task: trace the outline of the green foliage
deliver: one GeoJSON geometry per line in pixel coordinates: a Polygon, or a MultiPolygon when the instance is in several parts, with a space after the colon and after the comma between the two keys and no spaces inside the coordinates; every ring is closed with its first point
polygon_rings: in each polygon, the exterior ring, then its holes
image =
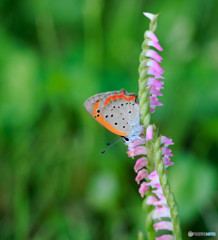
{"type": "Polygon", "coordinates": [[[175,163],[169,170],[169,180],[178,203],[184,240],[188,231],[215,231],[216,213],[216,167],[218,136],[218,113],[217,102],[218,74],[217,70],[218,62],[217,53],[218,47],[217,24],[217,1],[209,0],[187,1],[153,1],[127,0],[117,1],[89,0],[79,1],[61,0],[32,1],[4,0],[0,4],[0,129],[0,239],[26,240],[61,239],[92,240],[103,239],[136,240],[139,230],[144,231],[144,213],[141,209],[142,200],[138,194],[133,167],[134,162],[125,153],[126,147],[120,143],[101,156],[106,144],[116,138],[91,118],[83,107],[83,102],[92,95],[99,92],[117,90],[124,88],[130,92],[138,92],[138,62],[144,30],[148,28],[149,21],[142,15],[143,11],[160,13],[157,34],[163,47],[165,86],[161,99],[165,106],[158,108],[153,116],[162,134],[172,137],[175,142],[173,159],[175,163]]]}

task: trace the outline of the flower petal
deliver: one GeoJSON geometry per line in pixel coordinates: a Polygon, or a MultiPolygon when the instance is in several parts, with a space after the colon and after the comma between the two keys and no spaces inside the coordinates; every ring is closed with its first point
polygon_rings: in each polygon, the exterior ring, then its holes
{"type": "Polygon", "coordinates": [[[166,147],[170,145],[174,145],[174,141],[173,143],[172,138],[168,137],[170,138],[168,138],[164,136],[162,136],[161,139],[161,144],[164,144],[166,147]]]}
{"type": "Polygon", "coordinates": [[[168,234],[164,235],[161,236],[157,237],[156,236],[156,240],[173,240],[173,236],[168,234]]]}
{"type": "Polygon", "coordinates": [[[145,32],[145,36],[149,38],[153,41],[155,42],[159,42],[159,41],[155,34],[153,34],[155,33],[150,30],[148,30],[145,32]]]}
{"type": "Polygon", "coordinates": [[[153,69],[152,67],[149,67],[147,73],[148,75],[152,75],[156,77],[157,78],[166,79],[162,76],[161,75],[161,74],[153,69]]]}
{"type": "Polygon", "coordinates": [[[133,149],[134,150],[127,151],[128,156],[133,158],[135,156],[142,155],[146,155],[147,154],[147,150],[146,147],[142,146],[139,146],[133,149]]]}
{"type": "Polygon", "coordinates": [[[166,147],[162,147],[161,150],[162,148],[162,154],[164,155],[171,156],[169,157],[175,156],[171,153],[172,151],[172,150],[166,147]]]}
{"type": "Polygon", "coordinates": [[[163,162],[166,169],[169,165],[170,166],[174,164],[174,162],[171,162],[169,157],[163,156],[165,157],[162,157],[163,162]]]}
{"type": "Polygon", "coordinates": [[[153,136],[153,126],[151,125],[149,125],[146,130],[146,138],[147,142],[148,140],[152,140],[153,136]]]}
{"type": "Polygon", "coordinates": [[[147,12],[143,12],[144,16],[145,16],[151,20],[152,22],[154,20],[155,16],[155,15],[147,12]]]}
{"type": "Polygon", "coordinates": [[[160,65],[154,60],[149,60],[146,65],[152,67],[154,70],[160,74],[163,74],[164,72],[164,71],[160,65]]]}
{"type": "Polygon", "coordinates": [[[150,97],[150,105],[153,109],[155,106],[163,106],[163,104],[159,102],[158,101],[157,97],[151,96],[150,97]]]}
{"type": "Polygon", "coordinates": [[[152,49],[149,49],[147,50],[145,55],[148,57],[152,58],[158,62],[161,62],[163,59],[157,52],[152,49]]]}
{"type": "Polygon", "coordinates": [[[146,140],[142,137],[140,139],[136,138],[134,139],[130,142],[126,143],[127,146],[128,144],[128,148],[131,152],[131,150],[134,150],[134,148],[140,145],[145,144],[146,140]]]}
{"type": "Polygon", "coordinates": [[[163,49],[160,45],[160,44],[151,40],[152,41],[148,41],[147,44],[147,45],[155,48],[160,51],[163,51],[163,49]]]}
{"type": "Polygon", "coordinates": [[[139,171],[135,179],[135,181],[139,184],[141,180],[145,179],[148,175],[148,171],[144,169],[143,169],[139,171]]]}
{"type": "Polygon", "coordinates": [[[144,181],[140,186],[139,191],[139,192],[142,198],[143,196],[144,198],[145,193],[149,190],[149,188],[144,181]]]}
{"type": "Polygon", "coordinates": [[[165,83],[162,81],[157,80],[156,78],[150,77],[148,80],[147,84],[149,85],[147,86],[153,86],[157,88],[162,89],[165,87],[161,86],[165,83]]]}
{"type": "Polygon", "coordinates": [[[148,165],[148,160],[146,158],[142,157],[143,158],[139,158],[136,162],[134,168],[135,171],[137,172],[142,168],[148,165]]]}
{"type": "Polygon", "coordinates": [[[159,219],[164,217],[168,217],[171,218],[170,209],[167,207],[163,207],[159,208],[155,208],[153,211],[153,219],[159,219]]]}
{"type": "Polygon", "coordinates": [[[158,91],[160,91],[160,90],[154,87],[151,87],[150,92],[150,94],[160,96],[164,95],[158,91]]]}
{"type": "Polygon", "coordinates": [[[173,230],[173,226],[172,222],[166,221],[162,221],[158,222],[154,224],[153,225],[153,226],[155,230],[155,231],[162,230],[167,230],[171,231],[173,230]]]}

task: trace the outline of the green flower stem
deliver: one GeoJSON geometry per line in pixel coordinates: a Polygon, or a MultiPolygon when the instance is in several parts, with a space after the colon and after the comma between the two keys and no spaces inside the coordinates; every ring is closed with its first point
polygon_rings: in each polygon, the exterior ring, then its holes
{"type": "Polygon", "coordinates": [[[163,193],[166,199],[168,207],[169,207],[171,215],[171,220],[173,224],[173,235],[175,240],[179,240],[182,239],[181,237],[180,222],[178,214],[178,210],[174,195],[171,190],[167,177],[167,173],[162,160],[161,141],[161,136],[157,138],[157,139],[154,146],[154,159],[156,167],[157,174],[159,175],[160,183],[162,187],[163,193]]]}

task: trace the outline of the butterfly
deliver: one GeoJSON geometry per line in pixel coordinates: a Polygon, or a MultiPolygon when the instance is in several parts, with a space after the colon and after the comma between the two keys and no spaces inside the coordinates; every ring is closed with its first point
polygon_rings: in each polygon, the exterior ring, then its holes
{"type": "Polygon", "coordinates": [[[127,142],[131,141],[139,136],[142,130],[142,126],[140,124],[140,112],[139,105],[137,102],[137,95],[133,93],[128,93],[126,90],[122,89],[119,91],[114,91],[106,92],[94,95],[89,98],[85,101],[84,106],[90,115],[101,124],[110,131],[117,135],[122,137],[127,142]]]}

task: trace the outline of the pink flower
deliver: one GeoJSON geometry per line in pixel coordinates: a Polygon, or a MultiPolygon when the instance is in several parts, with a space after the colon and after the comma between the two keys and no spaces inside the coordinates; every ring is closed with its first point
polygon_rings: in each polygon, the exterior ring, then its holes
{"type": "Polygon", "coordinates": [[[148,171],[144,169],[143,169],[139,171],[135,179],[135,181],[139,184],[141,180],[145,179],[148,175],[148,171]]]}
{"type": "Polygon", "coordinates": [[[149,38],[153,41],[155,42],[159,42],[158,38],[156,36],[151,30],[147,30],[145,33],[145,36],[149,38]]]}
{"type": "Polygon", "coordinates": [[[173,229],[173,227],[172,222],[166,221],[160,221],[162,222],[158,222],[154,224],[153,225],[155,229],[155,231],[162,230],[167,230],[172,231],[173,229]]]}
{"type": "Polygon", "coordinates": [[[160,51],[163,51],[163,49],[158,42],[155,42],[151,40],[149,41],[148,41],[147,45],[155,48],[160,51]]]}
{"type": "Polygon", "coordinates": [[[162,147],[162,154],[168,156],[172,157],[174,155],[170,152],[172,152],[172,150],[166,147],[162,147]]]}
{"type": "Polygon", "coordinates": [[[151,125],[149,125],[146,130],[146,138],[147,142],[148,140],[152,140],[153,136],[153,126],[151,125]]]}
{"type": "Polygon", "coordinates": [[[139,192],[140,194],[142,198],[143,198],[145,194],[149,189],[149,188],[146,184],[146,182],[144,182],[140,185],[139,192]]]}
{"type": "Polygon", "coordinates": [[[140,145],[145,144],[146,141],[145,140],[143,137],[139,137],[141,138],[136,138],[132,140],[132,141],[128,143],[128,147],[133,147],[133,148],[140,145]]]}
{"type": "Polygon", "coordinates": [[[150,49],[148,50],[147,50],[145,54],[146,56],[154,59],[155,61],[160,62],[164,59],[155,51],[151,49],[150,49]]]}
{"type": "Polygon", "coordinates": [[[163,207],[161,208],[156,208],[153,213],[153,219],[160,219],[164,217],[166,217],[171,218],[170,211],[171,210],[167,207],[163,207]]]}
{"type": "Polygon", "coordinates": [[[143,12],[144,15],[152,21],[154,20],[155,16],[155,15],[147,12],[143,12]]]}
{"type": "Polygon", "coordinates": [[[150,96],[150,104],[151,108],[155,108],[157,106],[162,106],[163,104],[159,102],[158,103],[158,98],[156,97],[150,96]]]}
{"type": "Polygon", "coordinates": [[[158,206],[156,207],[161,206],[164,204],[166,204],[166,199],[162,199],[160,200],[158,199],[154,196],[150,196],[146,199],[146,203],[149,205],[158,206]]]}
{"type": "Polygon", "coordinates": [[[158,189],[152,190],[152,194],[153,193],[160,199],[164,199],[162,198],[166,199],[165,198],[163,194],[162,188],[160,184],[156,184],[156,188],[158,189]]]}
{"type": "Polygon", "coordinates": [[[151,77],[148,79],[148,84],[147,82],[148,86],[154,86],[156,88],[162,89],[165,88],[161,86],[165,83],[162,81],[160,81],[155,78],[151,77]]]}
{"type": "Polygon", "coordinates": [[[143,158],[139,158],[136,162],[135,166],[134,167],[135,172],[137,172],[142,168],[148,165],[148,160],[146,158],[142,157],[143,158]]]}
{"type": "Polygon", "coordinates": [[[150,94],[160,96],[164,95],[158,91],[160,91],[161,90],[157,88],[156,89],[153,85],[150,90],[150,94]]]}
{"type": "Polygon", "coordinates": [[[160,74],[151,67],[149,67],[147,73],[148,75],[152,75],[156,77],[157,78],[165,79],[164,78],[163,76],[160,75],[162,74],[160,74]]]}
{"type": "Polygon", "coordinates": [[[172,143],[172,138],[168,137],[170,138],[168,138],[164,136],[162,136],[161,139],[161,143],[165,145],[166,147],[170,145],[174,145],[173,141],[172,143]]]}
{"type": "Polygon", "coordinates": [[[151,67],[157,72],[160,74],[163,74],[164,71],[160,65],[154,60],[149,60],[146,65],[151,67]]]}
{"type": "Polygon", "coordinates": [[[156,240],[173,240],[173,236],[168,234],[164,235],[161,236],[157,237],[156,236],[156,240]]]}
{"type": "Polygon", "coordinates": [[[134,158],[135,156],[142,155],[146,155],[147,154],[147,150],[145,146],[137,146],[137,147],[129,151],[127,151],[128,156],[134,158]]]}
{"type": "Polygon", "coordinates": [[[174,164],[174,162],[171,162],[169,157],[164,157],[166,156],[162,157],[163,162],[165,167],[166,168],[174,164]]]}

